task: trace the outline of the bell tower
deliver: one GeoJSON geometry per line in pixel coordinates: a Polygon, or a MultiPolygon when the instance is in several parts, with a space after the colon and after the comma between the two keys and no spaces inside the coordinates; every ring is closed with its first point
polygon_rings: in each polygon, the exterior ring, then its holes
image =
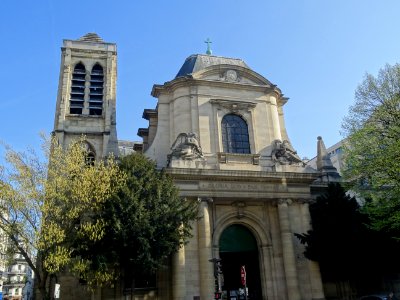
{"type": "Polygon", "coordinates": [[[77,40],[63,40],[60,73],[54,127],[54,132],[63,146],[67,145],[73,140],[85,135],[88,146],[96,159],[102,158],[111,153],[118,156],[118,145],[116,127],[116,96],[117,62],[116,44],[104,42],[96,33],[89,33],[77,40]]]}

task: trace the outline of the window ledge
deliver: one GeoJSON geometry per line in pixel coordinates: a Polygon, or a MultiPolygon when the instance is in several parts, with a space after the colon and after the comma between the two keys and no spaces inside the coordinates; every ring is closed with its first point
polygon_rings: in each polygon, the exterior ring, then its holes
{"type": "Polygon", "coordinates": [[[95,115],[79,114],[67,114],[67,117],[72,118],[100,118],[104,116],[102,115],[95,115]]]}
{"type": "Polygon", "coordinates": [[[219,163],[231,163],[248,164],[259,165],[259,162],[260,154],[250,154],[232,153],[218,152],[218,159],[219,163]]]}

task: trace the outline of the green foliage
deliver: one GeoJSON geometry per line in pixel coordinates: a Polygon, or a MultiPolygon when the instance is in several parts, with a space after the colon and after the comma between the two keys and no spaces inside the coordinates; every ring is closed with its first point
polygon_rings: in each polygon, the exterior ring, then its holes
{"type": "Polygon", "coordinates": [[[364,207],[372,219],[371,226],[377,230],[382,230],[389,233],[396,239],[400,239],[400,112],[400,65],[397,64],[393,66],[387,65],[381,70],[376,78],[371,75],[367,74],[365,78],[356,91],[356,103],[350,108],[349,113],[342,124],[346,138],[344,159],[347,166],[343,176],[349,183],[349,187],[365,199],[369,199],[364,207]]]}
{"type": "Polygon", "coordinates": [[[379,288],[382,276],[397,272],[400,265],[398,254],[400,250],[400,245],[396,243],[386,235],[370,229],[370,220],[367,215],[363,213],[355,198],[346,194],[344,189],[338,184],[330,184],[325,194],[317,198],[315,203],[310,204],[311,223],[313,229],[305,233],[295,235],[306,247],[305,256],[309,259],[319,262],[323,279],[327,281],[351,281],[358,289],[360,293],[367,293],[379,288]]]}
{"type": "Polygon", "coordinates": [[[67,269],[88,283],[89,288],[111,284],[120,276],[125,280],[127,287],[131,287],[135,277],[143,274],[143,270],[152,273],[191,236],[191,222],[197,218],[197,203],[178,197],[178,192],[171,179],[165,172],[157,170],[155,164],[142,155],[136,154],[125,157],[118,163],[111,157],[104,161],[97,161],[89,165],[83,139],[71,143],[67,149],[62,149],[55,139],[45,144],[46,160],[42,161],[33,152],[19,153],[7,147],[6,158],[9,165],[1,167],[0,194],[0,227],[12,241],[8,250],[14,252],[20,252],[33,270],[43,299],[49,296],[47,283],[59,272],[67,269]]]}
{"type": "Polygon", "coordinates": [[[91,218],[91,216],[98,214],[108,200],[119,188],[125,182],[125,177],[120,171],[115,160],[111,157],[104,161],[99,161],[88,166],[87,159],[87,152],[83,146],[84,138],[73,142],[66,149],[62,149],[55,138],[44,142],[45,160],[41,159],[35,152],[17,152],[10,147],[6,147],[6,160],[8,164],[1,167],[3,171],[0,180],[0,228],[4,231],[11,241],[10,247],[13,251],[21,253],[34,272],[43,300],[49,295],[45,289],[48,278],[67,267],[73,270],[80,261],[75,245],[86,240],[97,241],[103,238],[106,224],[91,218]]]}
{"type": "Polygon", "coordinates": [[[135,278],[145,270],[149,273],[156,271],[164,262],[166,258],[176,251],[191,235],[191,223],[197,216],[197,204],[182,198],[178,196],[178,191],[171,179],[164,171],[157,170],[155,163],[140,154],[133,154],[122,158],[118,167],[126,174],[126,183],[114,197],[108,199],[100,213],[93,219],[101,219],[107,224],[103,238],[98,241],[87,241],[81,244],[81,257],[90,261],[90,268],[85,271],[83,276],[89,283],[96,279],[100,274],[111,274],[124,277],[125,287],[132,287],[135,278]]]}
{"type": "Polygon", "coordinates": [[[363,216],[359,211],[359,207],[356,200],[345,194],[344,189],[338,184],[330,184],[325,194],[317,198],[315,203],[310,204],[310,211],[313,229],[304,234],[296,234],[302,243],[306,245],[305,257],[320,263],[322,273],[332,278],[340,280],[347,279],[354,270],[358,268],[358,258],[359,254],[362,249],[362,239],[364,235],[363,216]]]}

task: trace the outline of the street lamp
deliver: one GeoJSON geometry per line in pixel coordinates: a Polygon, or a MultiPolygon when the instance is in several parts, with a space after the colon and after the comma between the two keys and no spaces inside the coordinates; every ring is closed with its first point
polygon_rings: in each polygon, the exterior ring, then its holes
{"type": "Polygon", "coordinates": [[[215,294],[214,298],[216,299],[220,299],[222,290],[220,276],[223,272],[222,271],[222,266],[221,262],[222,260],[218,258],[213,258],[208,261],[213,263],[214,274],[215,280],[215,294]]]}

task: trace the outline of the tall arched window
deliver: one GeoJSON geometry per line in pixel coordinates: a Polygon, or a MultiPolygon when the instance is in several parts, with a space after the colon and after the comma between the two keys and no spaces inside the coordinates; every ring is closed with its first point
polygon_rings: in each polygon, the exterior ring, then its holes
{"type": "Polygon", "coordinates": [[[82,114],[82,111],[84,106],[85,84],[85,80],[86,72],[85,67],[82,63],[78,63],[75,67],[72,75],[72,79],[70,99],[70,114],[82,114]]]}
{"type": "Polygon", "coordinates": [[[250,153],[250,149],[248,129],[247,123],[240,116],[233,114],[228,114],[223,117],[221,125],[222,129],[222,135],[223,151],[229,153],[250,153]]]}
{"type": "Polygon", "coordinates": [[[95,64],[93,68],[92,69],[90,81],[89,107],[89,114],[92,115],[102,115],[103,101],[103,90],[104,80],[103,69],[99,64],[95,64]]]}

